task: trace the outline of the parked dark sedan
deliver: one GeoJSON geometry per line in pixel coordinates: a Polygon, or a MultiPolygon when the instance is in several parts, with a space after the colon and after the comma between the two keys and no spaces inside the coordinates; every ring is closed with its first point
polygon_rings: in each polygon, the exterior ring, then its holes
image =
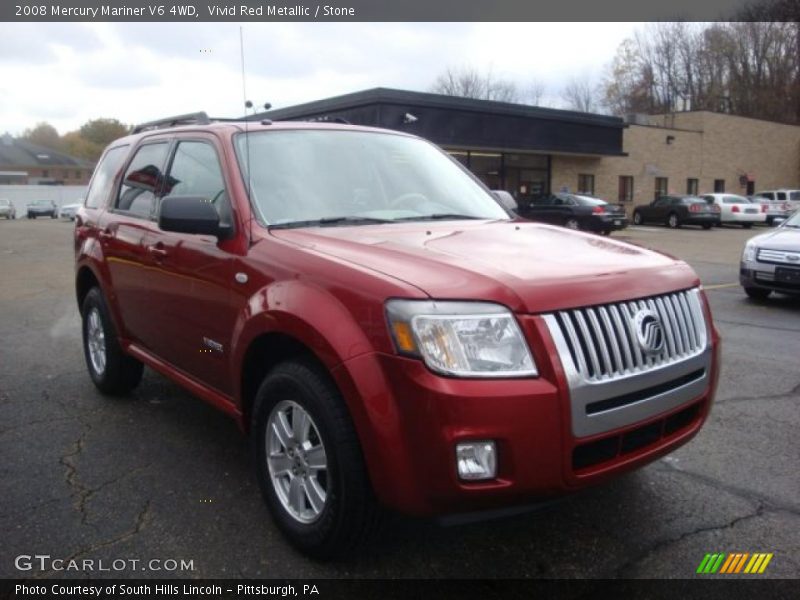
{"type": "Polygon", "coordinates": [[[607,235],[612,231],[622,229],[627,226],[628,221],[623,208],[610,204],[603,200],[589,196],[565,193],[559,193],[534,199],[524,206],[520,206],[520,216],[531,220],[564,226],[571,229],[579,229],[607,235]]]}
{"type": "Polygon", "coordinates": [[[678,195],[660,196],[649,205],[636,206],[633,213],[633,224],[638,225],[649,223],[657,223],[664,224],[671,228],[675,228],[685,225],[698,225],[706,229],[720,225],[720,211],[719,207],[697,196],[678,195]]]}
{"type": "Polygon", "coordinates": [[[28,203],[26,209],[28,219],[34,219],[38,217],[43,217],[48,216],[54,219],[58,217],[58,206],[51,200],[35,200],[35,201],[28,203]]]}

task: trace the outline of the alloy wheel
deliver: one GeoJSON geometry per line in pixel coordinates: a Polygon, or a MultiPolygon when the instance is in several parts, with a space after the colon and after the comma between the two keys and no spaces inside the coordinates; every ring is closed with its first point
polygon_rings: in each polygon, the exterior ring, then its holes
{"type": "Polygon", "coordinates": [[[90,358],[93,368],[98,375],[103,375],[106,365],[106,350],[105,335],[99,310],[93,306],[87,317],[87,344],[90,358]]]}

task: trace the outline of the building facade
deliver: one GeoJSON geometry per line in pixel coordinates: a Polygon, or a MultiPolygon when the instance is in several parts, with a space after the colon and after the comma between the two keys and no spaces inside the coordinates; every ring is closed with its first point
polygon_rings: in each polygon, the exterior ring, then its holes
{"type": "Polygon", "coordinates": [[[654,116],[639,115],[626,121],[616,117],[422,93],[379,88],[253,115],[252,119],[336,121],[400,130],[424,137],[444,148],[492,189],[506,189],[518,199],[559,191],[588,193],[627,207],[648,203],[660,194],[692,194],[720,191],[745,195],[776,188],[800,188],[800,126],[791,125],[703,111],[654,116]]]}
{"type": "Polygon", "coordinates": [[[58,185],[81,186],[87,185],[93,171],[94,163],[14,137],[7,133],[0,137],[0,185],[58,185]]]}

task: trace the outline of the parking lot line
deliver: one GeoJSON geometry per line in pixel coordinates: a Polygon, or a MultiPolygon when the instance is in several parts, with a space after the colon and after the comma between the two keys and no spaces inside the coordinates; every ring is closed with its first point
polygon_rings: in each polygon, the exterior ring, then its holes
{"type": "Polygon", "coordinates": [[[705,284],[703,287],[704,290],[712,290],[736,287],[740,285],[737,281],[733,283],[729,283],[710,285],[706,286],[705,284]]]}

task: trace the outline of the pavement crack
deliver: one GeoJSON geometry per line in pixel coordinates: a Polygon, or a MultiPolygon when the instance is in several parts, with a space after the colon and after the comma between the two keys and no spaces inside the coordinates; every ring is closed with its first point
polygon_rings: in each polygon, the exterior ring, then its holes
{"type": "MultiPolygon", "coordinates": [[[[94,543],[87,547],[78,549],[63,560],[63,564],[67,565],[72,561],[97,551],[98,550],[112,546],[132,538],[139,534],[144,528],[149,520],[151,512],[151,500],[147,499],[141,511],[137,514],[132,528],[121,534],[112,538],[94,543]]],[[[56,572],[51,569],[41,572],[31,578],[35,579],[41,579],[56,572]]]]}
{"type": "Polygon", "coordinates": [[[616,569],[609,577],[618,579],[629,577],[628,571],[662,549],[699,534],[717,531],[722,531],[736,527],[741,522],[762,516],[766,510],[763,503],[758,503],[755,509],[751,512],[733,519],[721,525],[705,526],[695,528],[678,536],[661,540],[657,542],[644,552],[638,552],[636,557],[627,561],[616,569]]]}
{"type": "Polygon", "coordinates": [[[787,391],[777,393],[758,396],[736,396],[722,400],[722,398],[715,400],[714,404],[725,405],[723,404],[748,401],[771,400],[790,398],[800,394],[800,382],[791,389],[787,391]]]}

